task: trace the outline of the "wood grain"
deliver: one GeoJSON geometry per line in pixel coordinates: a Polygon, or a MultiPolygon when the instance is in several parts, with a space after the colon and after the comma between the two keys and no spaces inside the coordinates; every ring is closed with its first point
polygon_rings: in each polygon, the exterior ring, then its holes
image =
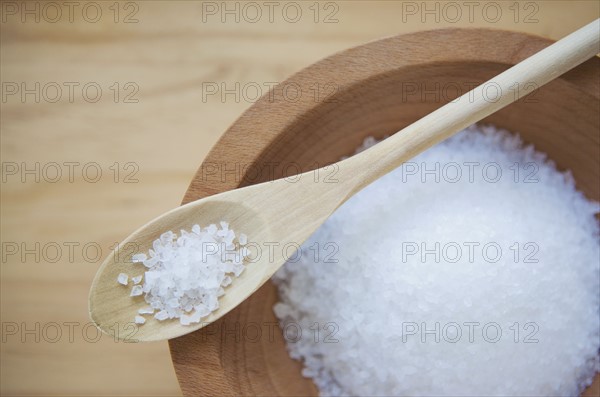
{"type": "MultiPolygon", "coordinates": [[[[101,2],[104,17],[97,23],[88,23],[79,16],[71,23],[64,17],[56,23],[21,21],[19,14],[0,23],[0,77],[3,82],[80,82],[98,82],[104,90],[103,100],[90,104],[77,95],[73,103],[64,99],[56,103],[27,101],[23,104],[18,97],[0,102],[0,153],[2,162],[46,163],[53,161],[98,162],[106,176],[96,183],[87,183],[79,174],[72,183],[64,179],[56,183],[21,182],[18,175],[0,186],[1,242],[35,243],[96,242],[103,248],[103,256],[96,262],[83,260],[80,250],[72,262],[65,253],[56,263],[12,256],[0,264],[0,314],[2,323],[24,323],[29,327],[55,322],[88,323],[87,295],[94,273],[114,243],[125,237],[137,226],[178,204],[199,164],[219,137],[253,102],[217,94],[203,98],[202,83],[248,84],[280,81],[304,67],[335,52],[386,36],[441,27],[492,27],[527,32],[555,39],[600,16],[598,1],[538,1],[537,22],[524,23],[524,6],[516,23],[508,7],[514,2],[501,2],[504,16],[498,22],[487,22],[478,14],[473,23],[464,18],[456,22],[413,16],[402,22],[402,1],[361,1],[339,2],[338,23],[313,23],[309,8],[304,8],[306,17],[294,25],[279,18],[272,23],[220,22],[219,16],[202,23],[202,2],[138,1],[137,23],[113,23],[110,2],[101,2]],[[133,82],[139,86],[138,103],[127,103],[113,101],[111,84],[133,82]],[[137,183],[113,183],[111,164],[138,163],[137,183]]],[[[62,326],[63,336],[58,343],[36,342],[32,337],[8,336],[0,345],[0,395],[177,395],[181,394],[166,343],[135,345],[116,343],[104,337],[97,343],[85,342],[79,327],[72,343],[67,340],[67,328],[62,326]]],[[[360,135],[354,128],[346,134],[323,134],[309,141],[291,140],[300,147],[333,145],[338,141],[346,142],[332,156],[356,145],[360,135]]],[[[386,122],[389,109],[380,109],[383,118],[376,126],[357,123],[356,127],[391,132],[396,125],[412,121],[407,117],[394,124],[386,122]]],[[[209,377],[222,377],[217,366],[212,374],[190,380],[205,388],[209,377]]],[[[231,356],[238,345],[231,344],[223,348],[223,354],[231,356]]],[[[286,146],[276,142],[269,150],[286,152],[286,146]]],[[[515,123],[508,119],[501,121],[509,128],[515,123]]],[[[119,2],[122,22],[125,2],[119,2]]],[[[414,111],[427,112],[430,107],[417,107],[414,111]]],[[[566,110],[556,114],[556,118],[568,116],[566,110]]],[[[252,371],[264,364],[254,361],[252,371]]],[[[235,369],[225,375],[235,379],[235,369]]],[[[252,138],[243,144],[255,147],[252,138]]],[[[243,349],[263,349],[259,345],[243,349]]]]}
{"type": "MultiPolygon", "coordinates": [[[[454,98],[438,98],[430,95],[402,97],[406,90],[404,83],[411,82],[425,92],[426,84],[437,83],[441,86],[469,82],[481,83],[550,44],[547,40],[523,34],[489,30],[442,30],[397,36],[357,47],[332,56],[301,71],[282,84],[296,84],[304,88],[331,83],[342,89],[328,101],[321,102],[302,97],[298,102],[287,101],[275,87],[273,99],[263,98],[241,116],[215,146],[196,175],[185,197],[185,202],[250,183],[246,181],[205,180],[205,166],[212,163],[233,164],[275,164],[297,164],[302,171],[310,171],[317,164],[328,164],[353,151],[366,136],[382,137],[400,130],[454,98]],[[251,145],[240,144],[251,134],[254,138],[251,145]],[[459,48],[453,48],[447,43],[463,43],[459,48]]],[[[285,354],[281,330],[270,339],[264,335],[256,341],[244,337],[243,330],[253,324],[271,324],[277,322],[271,309],[277,298],[274,286],[269,282],[243,303],[215,323],[210,333],[199,331],[170,341],[171,353],[184,395],[280,395],[316,394],[313,383],[301,375],[298,364],[285,354]],[[216,352],[207,357],[204,352],[216,352]],[[203,381],[208,374],[210,382],[203,381]]],[[[535,101],[518,101],[488,117],[485,121],[520,133],[525,141],[548,153],[564,169],[572,169],[579,188],[592,199],[599,200],[600,128],[597,112],[600,102],[599,58],[596,57],[538,90],[535,101]]]]}

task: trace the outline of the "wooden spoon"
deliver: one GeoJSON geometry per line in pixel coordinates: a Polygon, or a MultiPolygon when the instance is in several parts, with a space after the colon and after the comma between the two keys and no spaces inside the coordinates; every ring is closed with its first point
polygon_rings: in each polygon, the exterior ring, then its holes
{"type": "Polygon", "coordinates": [[[99,269],[92,284],[89,299],[90,317],[101,330],[119,339],[130,341],[153,341],[174,338],[194,331],[218,319],[243,301],[267,281],[285,261],[287,253],[282,247],[300,245],[342,204],[361,189],[421,152],[522,97],[599,53],[600,39],[600,19],[589,24],[442,107],[368,150],[333,165],[337,170],[334,180],[314,177],[327,174],[322,169],[311,171],[289,179],[281,179],[217,194],[174,209],[153,220],[133,233],[112,252],[99,269]],[[233,230],[247,234],[254,247],[263,247],[254,253],[256,257],[241,276],[235,279],[219,302],[220,308],[198,323],[187,326],[180,325],[178,320],[159,321],[147,315],[147,323],[138,327],[133,321],[138,309],[147,305],[142,297],[129,297],[129,289],[119,285],[116,280],[119,273],[142,274],[145,269],[143,265],[131,264],[131,254],[146,251],[152,247],[152,242],[167,230],[190,229],[195,222],[204,226],[223,220],[229,222],[233,230]],[[278,244],[274,250],[268,250],[272,243],[278,244]]]}

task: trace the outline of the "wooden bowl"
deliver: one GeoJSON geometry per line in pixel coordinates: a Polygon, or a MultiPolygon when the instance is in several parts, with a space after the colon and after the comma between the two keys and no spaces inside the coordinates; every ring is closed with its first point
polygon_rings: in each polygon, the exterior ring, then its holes
{"type": "MultiPolygon", "coordinates": [[[[550,44],[550,40],[521,33],[480,29],[448,29],[402,35],[373,42],[335,54],[303,70],[282,83],[252,106],[230,127],[212,150],[195,176],[184,198],[185,203],[219,192],[312,169],[335,161],[353,152],[366,136],[382,137],[397,131],[470,89],[471,85],[481,83],[550,44]]],[[[241,305],[216,323],[204,329],[169,342],[173,362],[183,393],[187,396],[259,395],[264,396],[317,395],[317,390],[311,381],[301,376],[301,364],[289,358],[272,308],[277,299],[276,288],[268,282],[241,305]]],[[[599,117],[600,99],[599,59],[595,58],[484,121],[521,134],[525,141],[534,143],[537,149],[547,153],[563,169],[571,169],[580,189],[591,199],[600,200],[600,124],[599,117]]],[[[594,385],[586,390],[586,394],[596,393],[600,377],[596,377],[594,385]]]]}

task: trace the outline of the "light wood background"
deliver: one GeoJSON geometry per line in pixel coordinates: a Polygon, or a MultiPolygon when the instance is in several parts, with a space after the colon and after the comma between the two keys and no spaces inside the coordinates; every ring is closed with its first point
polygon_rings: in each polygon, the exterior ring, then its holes
{"type": "MultiPolygon", "coordinates": [[[[497,22],[490,21],[493,9],[484,17],[485,2],[479,2],[471,21],[466,8],[454,24],[449,20],[456,17],[444,2],[427,2],[429,9],[439,8],[439,22],[434,14],[421,15],[421,2],[363,1],[320,2],[297,2],[303,12],[298,23],[287,22],[281,10],[287,3],[281,2],[269,23],[268,9],[262,6],[263,16],[257,24],[248,21],[256,15],[239,2],[240,20],[237,24],[231,14],[223,24],[220,15],[208,15],[202,10],[222,7],[221,3],[142,1],[128,2],[98,1],[103,15],[94,23],[94,10],[81,1],[70,23],[67,5],[59,1],[63,15],[53,24],[57,12],[40,2],[3,2],[0,22],[0,73],[3,94],[0,104],[1,152],[3,167],[1,190],[1,295],[0,392],[4,395],[44,394],[63,395],[181,395],[166,343],[140,344],[116,343],[104,335],[96,342],[94,328],[86,328],[88,287],[100,262],[114,244],[140,224],[178,204],[197,167],[220,135],[252,102],[242,88],[261,85],[266,93],[268,83],[278,82],[303,67],[338,50],[393,34],[449,26],[502,28],[533,33],[556,39],[600,16],[600,3],[593,1],[501,1],[502,15],[497,22]],[[203,87],[225,84],[231,90],[239,81],[241,97],[203,94],[203,87]],[[102,177],[95,184],[82,177],[83,165],[92,163],[102,170],[102,177]],[[102,89],[102,97],[95,103],[85,99],[81,87],[90,83],[102,89]],[[34,249],[40,243],[39,261],[34,254],[10,254],[11,247],[34,249]],[[34,94],[10,94],[15,87],[35,90],[36,82],[40,84],[38,104],[34,94]],[[63,176],[55,183],[43,180],[55,177],[51,162],[60,163],[63,176]],[[30,170],[39,162],[39,183],[32,174],[22,175],[22,162],[30,170]],[[77,162],[72,183],[65,162],[77,162]],[[124,98],[136,88],[140,89],[132,98],[138,103],[126,103],[124,98]],[[123,183],[127,175],[136,168],[135,183],[123,183]],[[325,16],[336,10],[335,23],[324,23],[325,16]],[[63,248],[59,259],[53,263],[56,254],[54,242],[63,248]],[[62,96],[54,103],[56,85],[62,86],[62,96]],[[22,14],[39,6],[40,23],[34,14],[22,14]],[[95,261],[94,245],[102,248],[102,257],[95,261]],[[67,82],[75,84],[71,102],[67,82]],[[77,244],[71,259],[67,244],[77,244]],[[123,23],[129,13],[137,22],[123,23]],[[115,182],[115,162],[121,170],[115,182]],[[90,247],[86,253],[81,248],[87,243],[90,247]],[[320,10],[316,24],[314,9],[320,10]],[[115,8],[120,12],[115,23],[115,8]]],[[[94,168],[89,167],[88,180],[94,177],[94,168]]],[[[91,87],[87,92],[91,99],[95,93],[91,87]]],[[[236,2],[226,3],[233,10],[236,2]]]]}

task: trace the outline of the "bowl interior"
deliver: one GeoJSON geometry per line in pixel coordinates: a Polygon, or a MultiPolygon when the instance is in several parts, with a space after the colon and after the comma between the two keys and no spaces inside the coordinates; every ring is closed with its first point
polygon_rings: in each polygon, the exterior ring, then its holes
{"type": "MultiPolygon", "coordinates": [[[[512,53],[494,56],[485,53],[486,40],[497,41],[490,33],[469,36],[474,43],[481,41],[482,53],[462,60],[448,51],[444,60],[426,54],[412,64],[406,64],[377,71],[357,78],[353,75],[337,85],[334,94],[323,101],[305,100],[301,103],[258,103],[247,111],[232,127],[211,153],[206,161],[239,161],[256,165],[277,163],[281,165],[273,168],[275,178],[286,176],[291,172],[284,166],[291,163],[305,171],[337,161],[340,157],[351,154],[367,136],[383,137],[392,134],[500,72],[547,44],[546,40],[503,32],[500,38],[508,45],[516,40],[526,40],[532,47],[516,56],[512,53]],[[270,113],[280,118],[271,135],[255,138],[262,141],[258,144],[247,143],[245,155],[239,155],[239,139],[249,132],[265,126],[263,121],[248,122],[270,113]]],[[[217,323],[195,333],[170,341],[172,356],[184,395],[318,395],[317,390],[310,380],[301,376],[301,364],[288,357],[272,308],[277,299],[276,288],[268,282],[245,302],[217,323]]],[[[579,189],[592,199],[600,200],[600,129],[597,68],[599,59],[594,59],[483,121],[520,134],[524,141],[547,153],[560,169],[572,171],[579,189]]],[[[187,193],[186,201],[232,187],[268,180],[272,175],[243,175],[240,181],[221,183],[196,178],[187,193]]],[[[301,73],[293,78],[309,90],[310,80],[301,73]]],[[[357,65],[339,63],[339,75],[357,65]]],[[[317,76],[323,84],[334,82],[326,73],[317,76]]],[[[431,37],[412,35],[412,41],[419,37],[427,43],[431,37]]]]}

